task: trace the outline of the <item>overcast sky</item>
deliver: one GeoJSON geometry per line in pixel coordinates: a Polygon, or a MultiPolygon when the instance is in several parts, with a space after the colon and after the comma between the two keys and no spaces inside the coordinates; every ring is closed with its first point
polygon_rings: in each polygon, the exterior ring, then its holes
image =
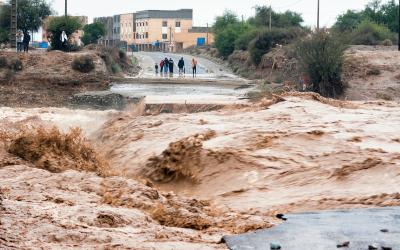
{"type": "MultiPolygon", "coordinates": [[[[279,11],[284,11],[288,9],[296,11],[302,14],[306,25],[311,26],[316,26],[317,11],[317,0],[223,0],[146,0],[114,0],[110,1],[106,0],[68,0],[69,10],[69,15],[85,15],[91,18],[101,16],[109,16],[115,14],[127,13],[151,9],[168,9],[191,8],[194,10],[194,25],[199,26],[204,26],[208,23],[212,24],[216,16],[221,15],[226,10],[231,10],[240,16],[242,15],[246,18],[254,14],[254,6],[259,5],[272,4],[273,8],[279,11]]],[[[333,24],[337,16],[349,9],[362,9],[370,0],[321,0],[321,26],[329,26],[333,24]]],[[[53,7],[58,14],[64,14],[64,0],[48,0],[53,3],[53,7]]]]}

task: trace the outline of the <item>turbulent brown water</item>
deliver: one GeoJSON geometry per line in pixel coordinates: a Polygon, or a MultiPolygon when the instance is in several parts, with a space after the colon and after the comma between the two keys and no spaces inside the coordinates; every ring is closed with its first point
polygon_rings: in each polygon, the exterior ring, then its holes
{"type": "Polygon", "coordinates": [[[52,173],[35,167],[35,162],[27,162],[3,149],[3,159],[0,163],[0,195],[3,199],[0,212],[0,245],[24,247],[34,244],[44,247],[77,247],[94,248],[98,246],[109,247],[148,249],[208,249],[225,248],[219,242],[221,236],[271,226],[278,222],[272,217],[277,213],[345,208],[400,205],[400,135],[400,108],[397,103],[381,102],[342,102],[329,100],[313,95],[292,95],[273,101],[245,107],[231,107],[211,112],[191,114],[185,113],[151,115],[144,110],[142,115],[136,112],[107,112],[73,111],[60,109],[30,110],[0,109],[3,118],[0,127],[7,129],[29,124],[51,124],[59,126],[65,131],[70,127],[81,127],[97,152],[104,156],[115,176],[99,176],[94,173],[77,172],[75,168],[59,173],[52,173]]]}

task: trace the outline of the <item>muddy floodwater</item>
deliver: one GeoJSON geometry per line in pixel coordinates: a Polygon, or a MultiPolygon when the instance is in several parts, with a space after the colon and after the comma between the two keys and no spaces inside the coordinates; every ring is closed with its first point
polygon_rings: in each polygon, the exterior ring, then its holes
{"type": "Polygon", "coordinates": [[[249,85],[247,88],[241,88],[237,85],[206,84],[167,84],[163,83],[157,84],[149,84],[114,84],[111,88],[112,92],[132,97],[145,96],[146,98],[146,103],[156,104],[161,103],[177,103],[200,104],[226,104],[245,103],[246,93],[251,89],[249,85]]]}
{"type": "MultiPolygon", "coordinates": [[[[195,114],[189,113],[150,115],[136,111],[89,111],[45,108],[41,109],[22,109],[0,108],[1,147],[0,176],[0,244],[9,248],[25,248],[32,246],[47,248],[80,248],[91,249],[102,247],[125,249],[227,249],[220,241],[222,236],[247,232],[279,224],[274,215],[281,213],[319,210],[390,206],[400,206],[400,107],[395,102],[346,102],[330,100],[311,94],[290,94],[277,99],[239,107],[228,106],[222,110],[195,114]],[[55,126],[66,132],[69,127],[79,127],[88,141],[84,141],[74,133],[63,136],[54,131],[35,134],[33,128],[42,125],[47,127],[55,126]],[[71,160],[75,155],[88,166],[92,166],[91,157],[110,169],[107,173],[84,168],[71,160]],[[45,150],[37,152],[31,146],[39,140],[47,142],[45,150]],[[68,147],[57,145],[62,140],[68,147]]],[[[112,91],[136,94],[143,93],[155,99],[168,98],[170,92],[175,92],[175,98],[189,94],[236,98],[236,90],[205,86],[195,90],[188,86],[176,86],[144,85],[115,85],[112,91]]]]}

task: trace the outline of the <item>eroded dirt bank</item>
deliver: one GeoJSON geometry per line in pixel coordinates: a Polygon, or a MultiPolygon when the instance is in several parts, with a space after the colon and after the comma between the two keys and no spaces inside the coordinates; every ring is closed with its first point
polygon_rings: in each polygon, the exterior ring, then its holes
{"type": "Polygon", "coordinates": [[[329,209],[400,205],[399,169],[400,163],[400,107],[395,103],[340,102],[324,99],[314,95],[293,95],[247,107],[234,107],[208,113],[145,115],[138,113],[75,111],[55,109],[40,110],[20,109],[17,115],[8,117],[14,110],[1,108],[4,118],[0,123],[3,130],[0,169],[0,243],[6,247],[27,247],[33,245],[46,248],[53,247],[92,248],[99,247],[146,249],[212,249],[225,248],[224,244],[218,244],[222,235],[269,227],[279,222],[273,216],[278,213],[329,209]],[[39,134],[45,147],[40,153],[26,155],[27,150],[9,150],[14,147],[28,149],[40,139],[35,135],[10,133],[10,127],[17,131],[27,125],[54,124],[65,130],[70,126],[80,126],[89,141],[77,139],[76,135],[62,136],[55,132],[39,134]],[[110,167],[109,173],[79,172],[76,161],[62,161],[63,152],[69,152],[66,159],[104,159],[110,167]],[[72,142],[68,148],[58,141],[72,142]],[[89,122],[77,123],[77,116],[89,122]],[[66,167],[54,169],[53,164],[66,167]],[[94,157],[92,153],[98,154],[101,158],[94,157]]]}

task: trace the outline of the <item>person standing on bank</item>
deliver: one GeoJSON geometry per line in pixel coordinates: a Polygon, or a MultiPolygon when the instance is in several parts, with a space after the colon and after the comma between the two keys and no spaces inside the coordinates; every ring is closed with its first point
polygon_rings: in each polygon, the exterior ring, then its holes
{"type": "Polygon", "coordinates": [[[195,58],[193,58],[192,61],[192,65],[193,79],[197,74],[197,62],[195,58]]]}
{"type": "Polygon", "coordinates": [[[24,52],[28,53],[29,51],[29,46],[31,39],[31,35],[30,37],[29,33],[25,33],[27,34],[24,34],[23,40],[24,52]]]}
{"type": "Polygon", "coordinates": [[[159,66],[156,62],[155,64],[155,72],[157,76],[158,74],[159,66]]]}
{"type": "Polygon", "coordinates": [[[180,76],[184,74],[184,70],[185,64],[183,57],[179,60],[178,64],[179,72],[179,74],[180,76]]]}
{"type": "Polygon", "coordinates": [[[170,58],[169,61],[169,71],[171,76],[173,76],[174,70],[174,62],[172,58],[170,58]]]}
{"type": "Polygon", "coordinates": [[[164,61],[164,74],[167,75],[168,74],[169,66],[169,62],[168,58],[165,58],[164,61]]]}
{"type": "Polygon", "coordinates": [[[18,52],[22,52],[22,51],[24,47],[23,40],[24,36],[23,38],[23,34],[22,32],[18,32],[17,37],[17,50],[18,52]]]}
{"type": "Polygon", "coordinates": [[[160,75],[162,75],[164,71],[164,60],[161,60],[160,65],[160,75]]]}

